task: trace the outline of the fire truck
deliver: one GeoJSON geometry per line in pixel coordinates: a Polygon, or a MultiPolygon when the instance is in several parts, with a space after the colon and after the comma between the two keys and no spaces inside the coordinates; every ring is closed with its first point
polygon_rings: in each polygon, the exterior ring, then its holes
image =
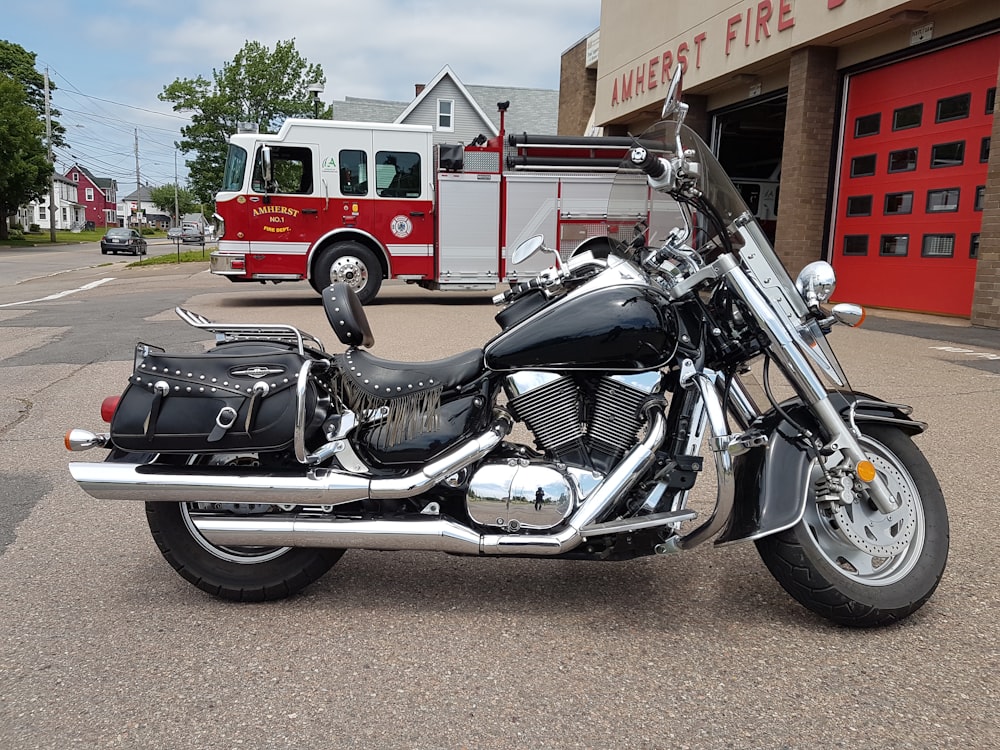
{"type": "MultiPolygon", "coordinates": [[[[587,249],[606,252],[610,236],[630,239],[637,212],[624,211],[622,216],[608,216],[608,198],[615,170],[632,142],[630,138],[604,138],[516,135],[505,138],[502,104],[499,135],[491,139],[481,136],[468,145],[434,144],[430,126],[287,119],[276,134],[240,133],[231,135],[222,191],[217,195],[216,212],[223,225],[217,251],[211,254],[211,272],[237,282],[270,282],[309,281],[317,293],[333,282],[349,282],[365,304],[375,298],[384,279],[398,279],[434,290],[487,290],[516,279],[515,270],[506,266],[506,252],[537,233],[564,258],[587,249]]],[[[548,262],[540,258],[516,268],[521,275],[532,275],[548,262]]]]}

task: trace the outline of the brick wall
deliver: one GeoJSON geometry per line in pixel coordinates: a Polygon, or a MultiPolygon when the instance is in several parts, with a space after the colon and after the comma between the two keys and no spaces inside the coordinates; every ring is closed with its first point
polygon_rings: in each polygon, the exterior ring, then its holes
{"type": "MultiPolygon", "coordinates": [[[[971,316],[972,325],[1000,329],[1000,115],[1000,107],[995,107],[985,195],[983,210],[978,261],[971,316]]],[[[1000,71],[998,71],[998,87],[1000,87],[1000,71]]]]}
{"type": "Polygon", "coordinates": [[[560,135],[586,135],[586,127],[593,110],[596,96],[597,69],[589,70],[585,67],[587,42],[586,37],[564,54],[561,59],[558,124],[556,132],[560,135]]]}
{"type": "Polygon", "coordinates": [[[835,48],[809,47],[794,52],[791,58],[782,161],[781,181],[775,249],[794,278],[804,265],[822,257],[824,248],[831,158],[834,135],[836,131],[835,112],[839,89],[835,48]]]}

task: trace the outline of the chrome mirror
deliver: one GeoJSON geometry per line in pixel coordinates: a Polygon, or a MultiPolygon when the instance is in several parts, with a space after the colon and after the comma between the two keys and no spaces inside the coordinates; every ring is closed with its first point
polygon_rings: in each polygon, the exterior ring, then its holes
{"type": "Polygon", "coordinates": [[[677,65],[675,68],[669,83],[667,92],[661,114],[661,119],[666,119],[676,111],[680,103],[680,96],[682,76],[681,66],[677,65]]]}
{"type": "Polygon", "coordinates": [[[537,252],[544,247],[544,235],[535,235],[519,244],[513,251],[510,257],[512,264],[518,264],[525,261],[537,252]]]}

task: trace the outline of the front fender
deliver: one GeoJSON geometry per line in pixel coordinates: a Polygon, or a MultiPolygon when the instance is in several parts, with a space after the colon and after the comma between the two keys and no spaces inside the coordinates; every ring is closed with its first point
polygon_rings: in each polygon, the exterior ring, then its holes
{"type": "MultiPolygon", "coordinates": [[[[727,523],[715,541],[716,545],[756,539],[788,529],[800,521],[818,470],[799,436],[799,431],[775,408],[756,419],[753,426],[768,436],[768,444],[734,458],[734,480],[736,484],[736,496],[733,510],[727,523]]],[[[923,431],[927,425],[910,418],[910,407],[886,402],[863,393],[844,391],[830,392],[831,401],[847,422],[852,417],[856,425],[879,424],[892,426],[912,435],[923,431]]],[[[781,410],[796,423],[814,432],[820,430],[812,413],[799,398],[781,403],[781,410]]]]}

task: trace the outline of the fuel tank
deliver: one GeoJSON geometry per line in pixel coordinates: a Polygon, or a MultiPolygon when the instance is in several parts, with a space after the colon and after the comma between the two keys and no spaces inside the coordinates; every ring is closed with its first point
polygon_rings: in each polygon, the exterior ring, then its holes
{"type": "Polygon", "coordinates": [[[677,335],[675,321],[666,298],[643,284],[626,284],[593,289],[558,299],[491,340],[485,348],[485,366],[494,371],[533,369],[629,371],[645,371],[665,365],[674,350],[677,335]]]}

